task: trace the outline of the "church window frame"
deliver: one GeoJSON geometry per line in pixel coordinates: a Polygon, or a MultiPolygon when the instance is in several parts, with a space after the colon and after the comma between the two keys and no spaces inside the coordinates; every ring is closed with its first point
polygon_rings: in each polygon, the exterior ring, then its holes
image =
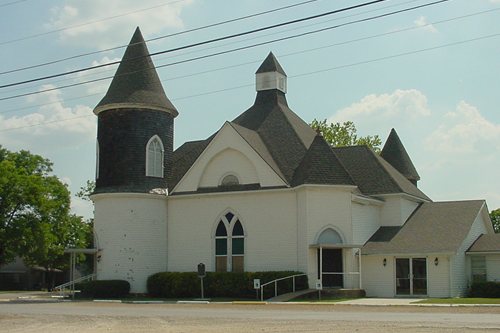
{"type": "Polygon", "coordinates": [[[232,173],[224,174],[222,178],[221,176],[220,184],[218,184],[222,187],[228,187],[240,185],[240,180],[238,176],[236,174],[232,173]]]}
{"type": "Polygon", "coordinates": [[[227,210],[218,220],[215,232],[215,248],[214,252],[215,256],[215,272],[244,272],[245,264],[245,239],[246,237],[243,224],[237,214],[227,210]]]}
{"type": "Polygon", "coordinates": [[[146,176],[151,177],[164,178],[164,147],[162,141],[158,135],[153,135],[149,140],[146,146],[146,176]]]}

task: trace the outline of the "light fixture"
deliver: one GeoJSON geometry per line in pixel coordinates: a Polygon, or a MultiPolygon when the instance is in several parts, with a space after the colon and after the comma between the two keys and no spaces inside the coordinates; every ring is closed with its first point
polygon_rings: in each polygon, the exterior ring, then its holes
{"type": "Polygon", "coordinates": [[[387,260],[385,257],[383,260],[383,266],[386,266],[387,264],[387,260]]]}
{"type": "Polygon", "coordinates": [[[434,263],[436,267],[439,263],[439,259],[437,257],[434,259],[434,263]]]}

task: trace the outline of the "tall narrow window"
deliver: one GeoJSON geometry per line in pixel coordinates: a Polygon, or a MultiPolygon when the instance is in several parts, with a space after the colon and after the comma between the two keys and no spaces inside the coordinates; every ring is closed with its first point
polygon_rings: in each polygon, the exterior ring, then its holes
{"type": "Polygon", "coordinates": [[[215,239],[216,244],[215,249],[216,247],[216,272],[227,272],[227,254],[228,240],[226,227],[222,219],[217,226],[216,235],[216,241],[215,239]]]}
{"type": "Polygon", "coordinates": [[[155,135],[149,141],[146,147],[146,176],[159,177],[163,177],[163,170],[164,152],[163,145],[159,137],[155,135]]]}
{"type": "Polygon", "coordinates": [[[232,272],[244,272],[244,236],[243,227],[238,219],[233,226],[232,235],[232,272]]]}
{"type": "Polygon", "coordinates": [[[487,268],[486,263],[485,256],[471,256],[471,264],[472,282],[486,282],[487,280],[487,268]]]}
{"type": "Polygon", "coordinates": [[[244,272],[244,232],[243,227],[237,216],[231,212],[227,212],[220,220],[217,226],[215,237],[215,256],[216,272],[223,272],[230,271],[235,272],[244,272]]]}

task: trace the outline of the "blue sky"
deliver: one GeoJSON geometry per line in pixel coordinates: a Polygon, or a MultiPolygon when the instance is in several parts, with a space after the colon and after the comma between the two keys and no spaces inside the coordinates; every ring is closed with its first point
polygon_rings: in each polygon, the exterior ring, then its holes
{"type": "MultiPolygon", "coordinates": [[[[366,22],[348,25],[308,36],[261,46],[206,59],[158,69],[165,91],[179,111],[175,124],[175,148],[187,141],[206,138],[219,129],[226,120],[232,120],[252,104],[255,96],[254,73],[270,50],[276,55],[289,77],[287,98],[291,108],[308,123],[314,118],[335,121],[354,120],[360,135],[379,134],[384,141],[394,126],[421,176],[419,187],[434,200],[486,199],[490,210],[500,208],[500,0],[451,0],[443,3],[366,22]]],[[[0,72],[127,44],[138,25],[147,39],[301,2],[301,0],[240,0],[236,2],[219,0],[142,0],[106,0],[22,1],[0,0],[0,72]]],[[[58,88],[46,93],[0,101],[0,144],[11,150],[26,149],[53,160],[55,174],[67,183],[73,193],[95,176],[95,151],[96,119],[91,110],[105,94],[109,80],[64,89],[60,86],[112,75],[115,67],[0,90],[0,98],[50,88],[58,88]]],[[[153,58],[155,65],[160,65],[339,24],[431,2],[427,0],[392,0],[354,10],[227,41],[216,43],[153,58]]],[[[209,29],[148,42],[150,53],[358,4],[363,1],[318,0],[301,6],[209,29]]],[[[108,62],[121,58],[124,49],[117,49],[30,70],[0,75],[0,85],[108,62]]],[[[74,198],[72,210],[87,217],[93,212],[91,206],[74,198]]]]}

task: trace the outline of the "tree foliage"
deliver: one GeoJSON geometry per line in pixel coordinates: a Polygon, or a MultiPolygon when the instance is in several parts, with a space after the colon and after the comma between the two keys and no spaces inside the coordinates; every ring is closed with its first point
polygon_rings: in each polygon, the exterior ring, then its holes
{"type": "Polygon", "coordinates": [[[493,210],[490,212],[490,218],[492,222],[493,226],[494,229],[496,233],[500,233],[500,208],[493,210]]]}
{"type": "Polygon", "coordinates": [[[19,152],[10,152],[0,146],[0,266],[13,260],[16,255],[21,257],[29,265],[38,265],[48,269],[61,268],[67,264],[64,258],[64,249],[68,247],[82,247],[86,245],[86,235],[91,231],[89,225],[84,222],[81,217],[70,214],[70,193],[66,186],[56,176],[52,175],[52,163],[47,159],[24,150],[19,152]]]}
{"type": "Polygon", "coordinates": [[[317,131],[319,131],[324,138],[331,146],[336,147],[359,145],[366,145],[378,153],[380,152],[380,146],[382,142],[378,135],[373,136],[369,135],[364,137],[358,137],[355,125],[352,121],[332,123],[327,123],[326,119],[320,121],[315,119],[311,122],[310,126],[317,131]]]}

